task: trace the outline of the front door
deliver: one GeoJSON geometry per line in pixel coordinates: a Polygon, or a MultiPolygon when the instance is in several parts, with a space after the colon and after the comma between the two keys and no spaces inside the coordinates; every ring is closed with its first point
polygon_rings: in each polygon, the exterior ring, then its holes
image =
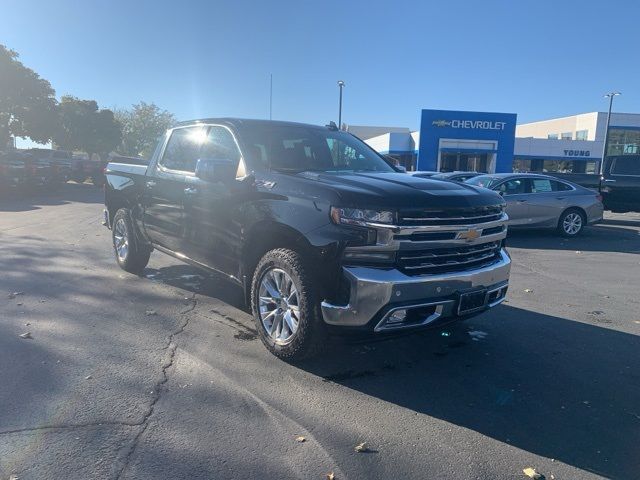
{"type": "Polygon", "coordinates": [[[188,127],[173,130],[163,154],[145,180],[143,199],[145,230],[153,243],[177,253],[182,253],[181,239],[184,225],[183,202],[186,178],[194,175],[196,161],[199,156],[201,141],[200,132],[202,127],[188,127]]]}
{"type": "Polygon", "coordinates": [[[441,158],[440,171],[444,172],[463,171],[473,171],[481,173],[485,173],[488,172],[488,153],[451,152],[441,152],[441,158]]]}
{"type": "Polygon", "coordinates": [[[503,197],[506,203],[506,212],[509,218],[508,224],[514,226],[529,224],[529,206],[528,204],[529,196],[526,190],[527,179],[521,178],[512,178],[492,188],[499,192],[503,197]]]}
{"type": "Polygon", "coordinates": [[[215,125],[209,128],[201,152],[201,158],[232,162],[237,166],[236,175],[210,182],[194,177],[188,177],[184,192],[184,222],[185,254],[190,258],[204,265],[237,278],[239,273],[238,250],[240,243],[241,225],[232,219],[237,218],[237,212],[251,190],[249,183],[239,180],[245,175],[244,164],[236,141],[230,130],[223,126],[215,125]]]}

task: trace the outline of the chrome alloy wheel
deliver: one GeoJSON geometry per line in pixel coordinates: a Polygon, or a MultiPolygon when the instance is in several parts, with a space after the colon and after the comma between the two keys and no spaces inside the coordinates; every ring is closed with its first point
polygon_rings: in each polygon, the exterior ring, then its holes
{"type": "Polygon", "coordinates": [[[127,257],[129,249],[129,242],[127,228],[124,218],[119,218],[114,226],[114,245],[119,261],[125,261],[127,257]]]}
{"type": "Polygon", "coordinates": [[[575,235],[581,230],[583,221],[582,216],[576,212],[572,212],[566,215],[563,221],[563,229],[567,235],[575,235]]]}
{"type": "Polygon", "coordinates": [[[264,329],[276,344],[284,345],[291,342],[298,328],[300,318],[299,299],[297,288],[289,275],[280,268],[270,268],[261,276],[259,291],[259,315],[264,329]]]}

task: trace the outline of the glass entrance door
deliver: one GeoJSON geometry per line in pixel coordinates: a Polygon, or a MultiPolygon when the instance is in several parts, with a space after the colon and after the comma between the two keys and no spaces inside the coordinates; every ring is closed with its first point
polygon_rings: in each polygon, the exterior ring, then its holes
{"type": "Polygon", "coordinates": [[[488,153],[482,153],[450,152],[441,152],[440,172],[465,171],[474,171],[482,173],[488,173],[488,153]]]}

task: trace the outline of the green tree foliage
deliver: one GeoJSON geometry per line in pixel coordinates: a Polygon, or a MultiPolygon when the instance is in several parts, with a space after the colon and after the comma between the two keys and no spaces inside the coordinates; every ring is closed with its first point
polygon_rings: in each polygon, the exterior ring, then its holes
{"type": "Polygon", "coordinates": [[[151,155],[158,139],[166,130],[175,124],[175,118],[170,112],[161,109],[153,103],[140,102],[134,105],[128,110],[120,110],[116,111],[116,118],[122,125],[122,140],[121,151],[126,155],[147,157],[151,155]]]}
{"type": "Polygon", "coordinates": [[[60,123],[59,128],[54,138],[55,143],[60,147],[67,150],[79,150],[87,152],[90,156],[94,153],[104,155],[114,150],[120,145],[122,137],[122,127],[111,110],[105,109],[100,110],[96,101],[92,100],[83,100],[70,96],[63,96],[58,107],[60,114],[60,123]]]}
{"type": "Polygon", "coordinates": [[[11,136],[28,137],[39,143],[46,143],[51,139],[57,126],[57,117],[55,92],[49,83],[32,70],[24,66],[18,59],[18,54],[0,44],[0,149],[8,143],[11,136]]]}

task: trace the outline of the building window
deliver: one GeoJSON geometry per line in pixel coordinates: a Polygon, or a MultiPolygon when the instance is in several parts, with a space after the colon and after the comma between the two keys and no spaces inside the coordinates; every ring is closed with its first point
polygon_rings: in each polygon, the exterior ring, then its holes
{"type": "Polygon", "coordinates": [[[532,161],[528,159],[514,159],[513,164],[513,172],[518,173],[522,173],[531,172],[532,170],[532,161]]]}
{"type": "Polygon", "coordinates": [[[588,130],[578,130],[577,132],[576,130],[576,135],[575,139],[578,140],[587,140],[588,138],[588,130]]]}
{"type": "Polygon", "coordinates": [[[608,139],[607,154],[608,156],[613,155],[621,155],[636,154],[640,153],[640,130],[634,129],[610,128],[608,139]]]}
{"type": "Polygon", "coordinates": [[[558,134],[556,133],[549,133],[547,137],[548,139],[552,139],[557,140],[558,138],[558,134]]]}
{"type": "Polygon", "coordinates": [[[572,132],[565,132],[561,134],[561,139],[564,140],[572,140],[573,137],[572,132]]]}

